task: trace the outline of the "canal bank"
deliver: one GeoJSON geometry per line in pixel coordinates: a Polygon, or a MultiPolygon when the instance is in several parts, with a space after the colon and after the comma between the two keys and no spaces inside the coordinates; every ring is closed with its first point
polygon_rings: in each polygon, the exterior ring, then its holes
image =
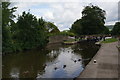
{"type": "Polygon", "coordinates": [[[118,44],[118,42],[112,42],[114,43],[110,43],[102,44],[102,45],[98,52],[97,53],[85,68],[83,72],[78,76],[78,80],[80,78],[118,78],[118,52],[119,54],[117,47],[116,47],[118,44]],[[96,60],[96,63],[93,62],[96,60]]]}

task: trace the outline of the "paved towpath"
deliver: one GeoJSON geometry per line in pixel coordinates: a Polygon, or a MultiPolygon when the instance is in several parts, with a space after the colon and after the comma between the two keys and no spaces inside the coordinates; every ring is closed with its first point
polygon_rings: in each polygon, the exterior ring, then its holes
{"type": "Polygon", "coordinates": [[[100,49],[97,53],[89,63],[84,70],[80,75],[80,76],[77,77],[79,78],[118,78],[118,71],[119,73],[118,68],[118,56],[119,52],[116,46],[118,46],[118,42],[112,42],[114,43],[110,43],[102,44],[102,45],[100,49]],[[95,59],[97,63],[96,64],[92,62],[94,61],[95,59]]]}

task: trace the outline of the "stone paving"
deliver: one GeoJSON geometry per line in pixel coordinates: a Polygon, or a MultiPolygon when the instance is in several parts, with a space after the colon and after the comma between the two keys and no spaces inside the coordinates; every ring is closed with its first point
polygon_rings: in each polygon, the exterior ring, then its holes
{"type": "Polygon", "coordinates": [[[80,76],[77,77],[79,78],[118,78],[118,77],[120,73],[119,74],[118,63],[118,56],[119,58],[118,54],[119,52],[116,46],[118,46],[118,42],[112,42],[114,43],[110,43],[102,44],[102,45],[100,49],[97,53],[89,63],[84,70],[80,75],[80,76]],[[96,60],[96,63],[94,63],[94,60],[96,60]]]}

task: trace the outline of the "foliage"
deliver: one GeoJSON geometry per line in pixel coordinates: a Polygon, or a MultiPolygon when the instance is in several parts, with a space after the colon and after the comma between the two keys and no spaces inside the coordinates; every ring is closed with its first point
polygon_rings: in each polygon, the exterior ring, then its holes
{"type": "Polygon", "coordinates": [[[56,25],[53,24],[55,23],[50,22],[46,22],[45,25],[45,27],[49,34],[50,33],[59,33],[60,32],[56,25]]]}
{"type": "Polygon", "coordinates": [[[15,16],[16,15],[12,15],[14,14],[12,13],[16,11],[16,7],[11,8],[11,9],[8,8],[10,4],[9,2],[2,2],[2,52],[11,52],[13,48],[11,36],[10,30],[10,26],[11,28],[12,24],[14,21],[12,20],[15,16]]]}
{"type": "Polygon", "coordinates": [[[69,31],[71,30],[65,30],[59,33],[62,35],[70,36],[74,36],[76,35],[72,32],[69,31]]]}
{"type": "Polygon", "coordinates": [[[37,19],[36,16],[33,15],[28,12],[29,13],[23,12],[21,16],[20,14],[18,17],[17,23],[15,23],[12,19],[16,16],[12,13],[16,11],[16,7],[14,7],[10,9],[8,8],[10,4],[10,2],[3,2],[2,5],[2,38],[3,36],[2,41],[2,49],[3,53],[7,53],[12,52],[21,51],[29,49],[35,48],[37,47],[42,48],[47,44],[48,40],[49,33],[50,34],[55,34],[60,32],[58,28],[53,24],[55,23],[47,22],[42,18],[37,19]]]}
{"type": "Polygon", "coordinates": [[[71,29],[71,31],[78,35],[86,35],[101,34],[105,34],[106,32],[107,31],[108,31],[106,27],[104,26],[105,22],[104,20],[106,19],[105,16],[105,11],[100,8],[97,6],[89,5],[91,6],[87,6],[83,9],[82,14],[82,18],[75,21],[72,26],[71,29]]]}
{"type": "Polygon", "coordinates": [[[16,31],[14,35],[14,40],[19,44],[22,49],[29,49],[37,47],[42,47],[46,44],[47,40],[47,35],[45,31],[45,27],[44,26],[45,22],[42,18],[38,20],[37,19],[36,17],[28,12],[29,13],[22,12],[24,13],[20,16],[18,18],[17,27],[16,25],[15,31],[16,31]]]}
{"type": "Polygon", "coordinates": [[[8,53],[13,52],[20,51],[28,49],[30,49],[38,47],[42,48],[46,45],[48,41],[47,30],[45,27],[46,20],[45,22],[42,18],[38,19],[33,15],[28,12],[28,13],[23,12],[22,15],[18,16],[18,20],[16,24],[12,19],[15,18],[15,15],[13,15],[13,11],[14,12],[16,11],[16,7],[11,8],[11,9],[9,8],[10,4],[10,2],[2,2],[2,52],[4,53],[8,53]]]}
{"type": "Polygon", "coordinates": [[[81,35],[82,33],[82,28],[81,21],[82,23],[81,19],[76,20],[74,23],[73,22],[71,29],[69,30],[77,35],[81,35]]]}
{"type": "Polygon", "coordinates": [[[109,30],[110,31],[113,29],[114,25],[106,25],[106,26],[109,30]]]}
{"type": "Polygon", "coordinates": [[[97,6],[90,5],[92,6],[86,6],[82,12],[82,18],[83,32],[85,34],[89,34],[87,35],[92,34],[98,34],[102,33],[103,29],[104,31],[104,26],[105,20],[104,22],[105,18],[105,11],[101,9],[97,6]]]}
{"type": "Polygon", "coordinates": [[[104,25],[104,29],[102,33],[105,34],[110,34],[109,28],[105,26],[104,25]]]}
{"type": "Polygon", "coordinates": [[[120,35],[120,22],[116,22],[111,32],[112,32],[112,35],[120,35]]]}

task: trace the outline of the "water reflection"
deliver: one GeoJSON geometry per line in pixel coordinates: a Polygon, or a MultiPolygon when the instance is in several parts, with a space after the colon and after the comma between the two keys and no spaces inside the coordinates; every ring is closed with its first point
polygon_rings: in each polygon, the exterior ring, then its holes
{"type": "Polygon", "coordinates": [[[11,54],[4,56],[3,57],[3,74],[3,78],[37,78],[73,78],[79,75],[82,70],[83,70],[85,65],[89,62],[92,57],[96,52],[98,49],[99,48],[92,43],[79,43],[81,44],[73,45],[50,45],[44,50],[34,50],[23,52],[16,54],[11,54]]]}
{"type": "Polygon", "coordinates": [[[12,68],[10,75],[12,78],[19,78],[19,69],[15,68],[12,68]]]}

